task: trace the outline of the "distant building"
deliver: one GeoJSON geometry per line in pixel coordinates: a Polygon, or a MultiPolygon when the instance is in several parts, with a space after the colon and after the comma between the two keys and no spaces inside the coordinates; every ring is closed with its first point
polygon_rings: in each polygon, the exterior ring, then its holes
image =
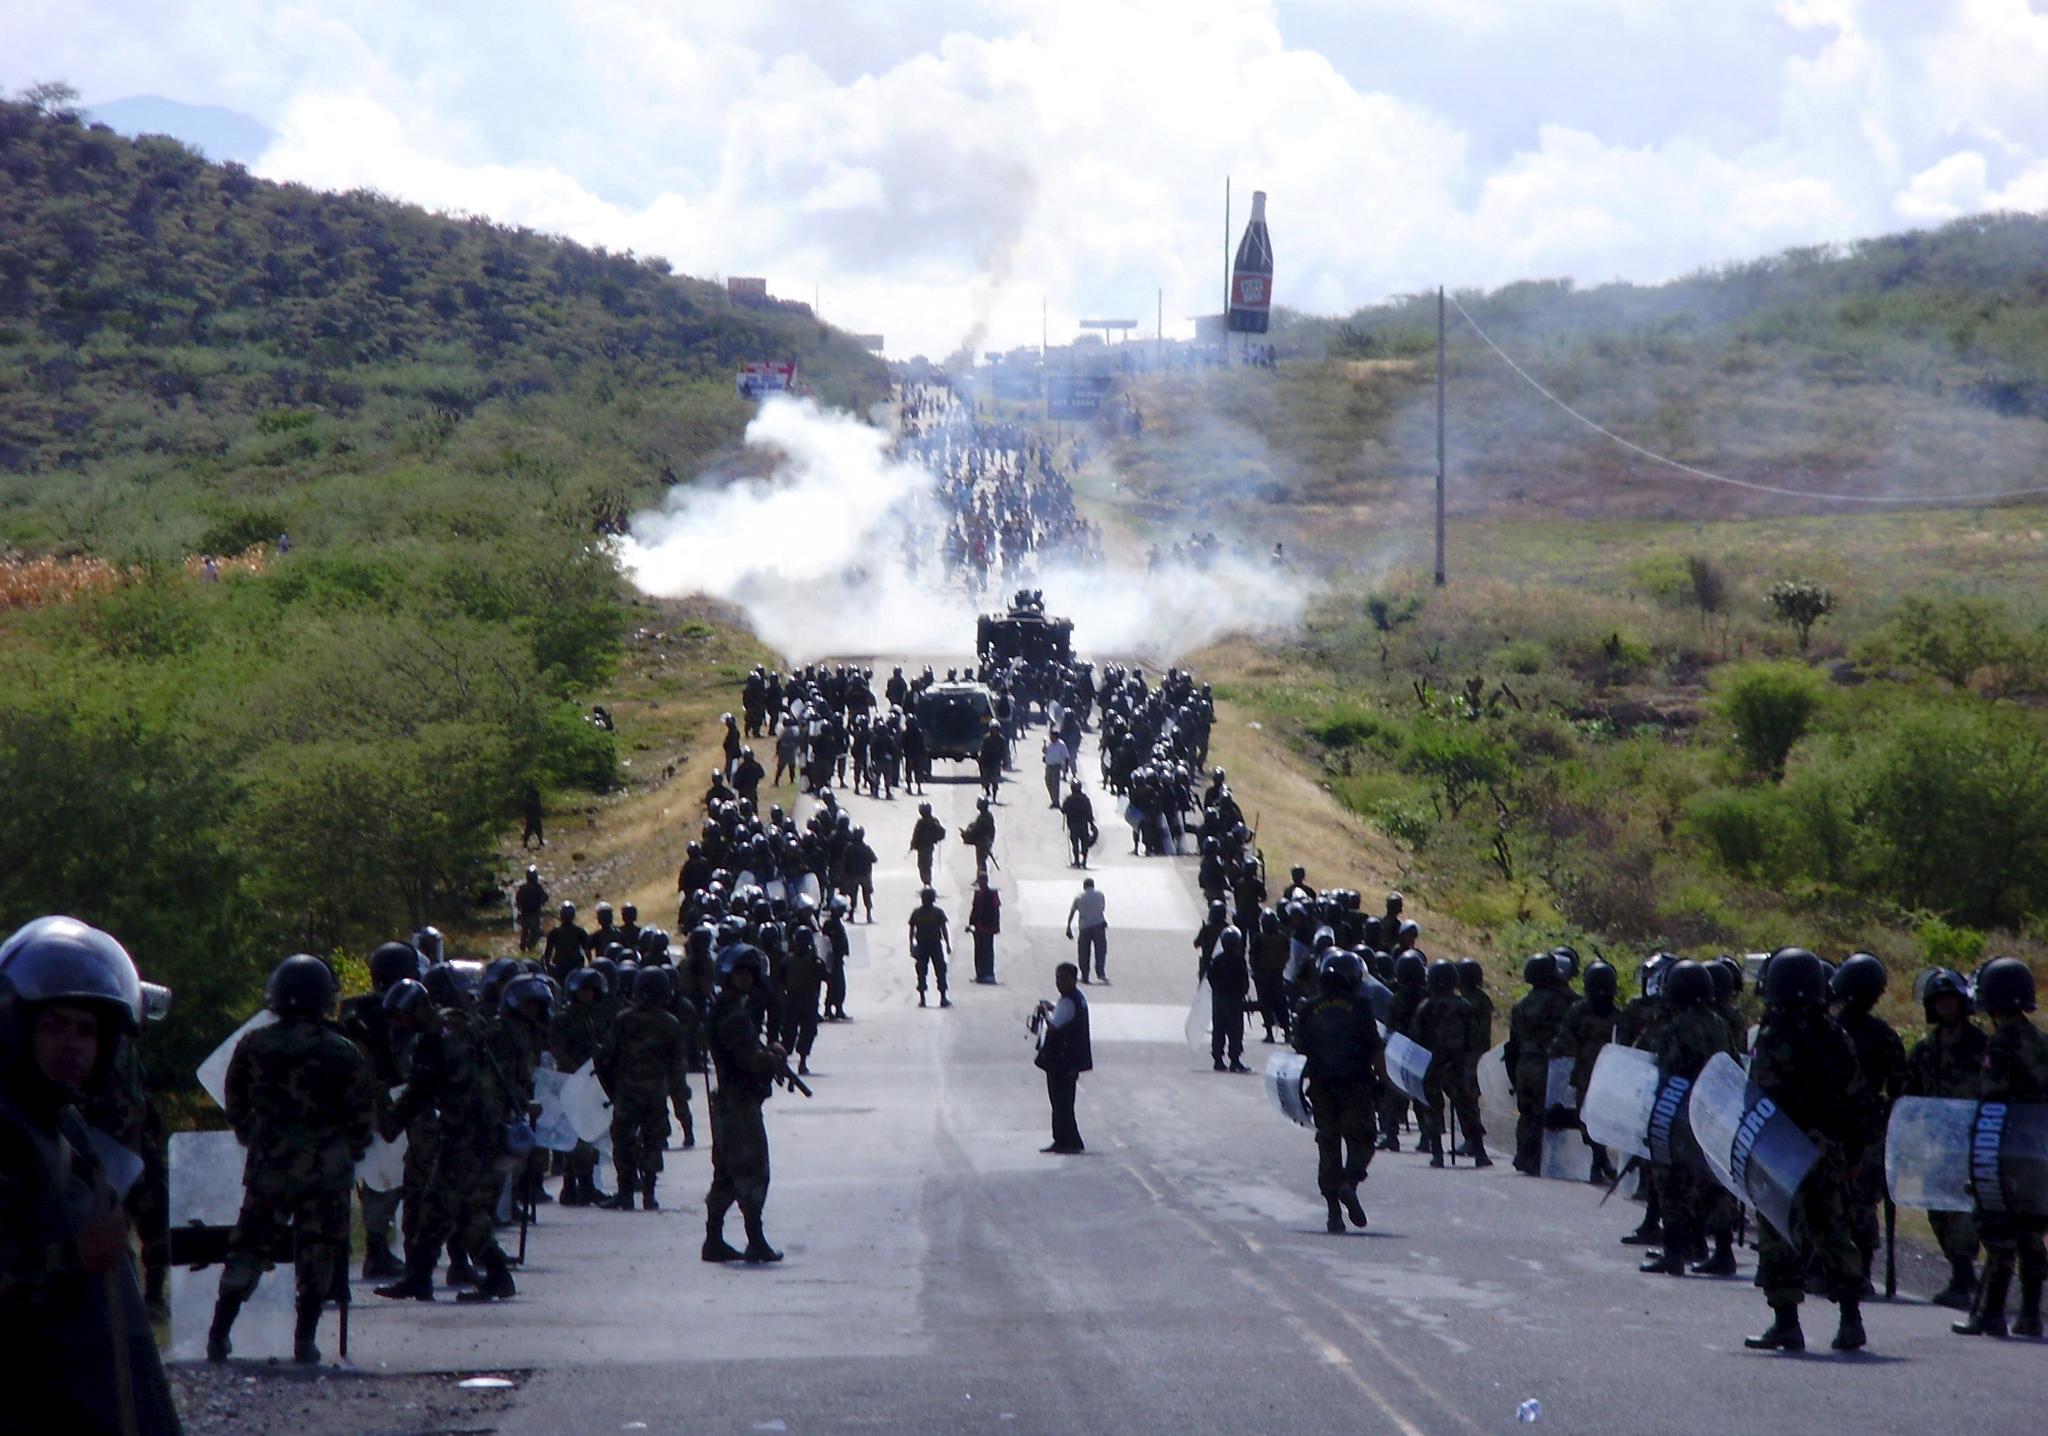
{"type": "Polygon", "coordinates": [[[740,277],[734,276],[727,279],[728,295],[734,302],[744,304],[765,304],[769,298],[766,277],[740,277]]]}

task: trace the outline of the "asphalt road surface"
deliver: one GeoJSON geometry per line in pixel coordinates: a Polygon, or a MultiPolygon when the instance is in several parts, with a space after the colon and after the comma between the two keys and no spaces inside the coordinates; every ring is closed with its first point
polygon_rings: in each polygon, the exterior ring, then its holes
{"type": "MultiPolygon", "coordinates": [[[[501,1432],[1153,1432],[1450,1433],[1501,1430],[1534,1397],[1545,1429],[1607,1433],[2019,1431],[2038,1428],[2048,1349],[1950,1336],[1951,1313],[1912,1299],[1867,1305],[1870,1350],[1852,1358],[1828,1354],[1835,1308],[1809,1300],[1806,1357],[1747,1353],[1741,1339],[1768,1322],[1747,1249],[1736,1280],[1640,1276],[1637,1250],[1616,1244],[1641,1209],[1587,1186],[1517,1176],[1503,1154],[1491,1170],[1433,1170],[1413,1151],[1377,1156],[1362,1192],[1370,1228],[1338,1238],[1324,1233],[1312,1138],[1277,1115],[1256,1076],[1219,1075],[1183,1041],[1200,907],[1192,860],[1134,858],[1114,802],[1095,792],[1103,831],[1093,871],[1108,900],[1110,987],[1090,987],[1096,1069],[1079,1086],[1085,1156],[1045,1156],[1049,1111],[1024,1020],[1072,949],[1061,928],[1079,881],[1040,779],[1034,733],[997,811],[1004,915],[996,987],[975,986],[965,925],[973,854],[949,842],[936,881],[955,930],[954,1008],[919,1010],[903,927],[918,881],[906,844],[916,799],[848,802],[882,859],[867,965],[849,972],[851,1023],[825,1025],[813,1060],[815,1101],[778,1093],[768,1108],[774,1175],[766,1228],[787,1254],[780,1267],[708,1266],[698,1260],[709,1150],[669,1151],[658,1214],[543,1208],[516,1302],[479,1307],[358,1301],[354,1356],[368,1369],[530,1371],[501,1432]]],[[[972,765],[943,763],[928,797],[954,832],[973,814],[972,765]]],[[[1268,1054],[1254,1027],[1246,1062],[1257,1070],[1268,1054]]]]}

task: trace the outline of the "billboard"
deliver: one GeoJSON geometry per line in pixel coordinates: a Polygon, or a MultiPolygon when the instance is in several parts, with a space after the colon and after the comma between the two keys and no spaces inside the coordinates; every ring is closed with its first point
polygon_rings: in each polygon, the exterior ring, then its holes
{"type": "Polygon", "coordinates": [[[1230,332],[1263,334],[1268,330],[1274,260],[1265,220],[1265,193],[1261,191],[1254,193],[1252,215],[1236,253],[1231,272],[1228,319],[1230,332]]]}
{"type": "Polygon", "coordinates": [[[765,277],[728,277],[727,284],[729,297],[735,301],[746,302],[759,302],[766,301],[768,297],[767,283],[765,277]]]}
{"type": "Polygon", "coordinates": [[[1059,372],[1045,375],[1047,418],[1056,421],[1074,421],[1093,419],[1113,386],[1115,376],[1110,374],[1059,372]]]}
{"type": "Polygon", "coordinates": [[[772,393],[793,391],[796,383],[796,364],[792,362],[752,362],[743,364],[736,380],[736,388],[740,395],[748,399],[759,398],[772,393]]]}
{"type": "Polygon", "coordinates": [[[851,338],[858,346],[867,351],[880,353],[884,348],[884,336],[880,334],[852,334],[851,338]]]}

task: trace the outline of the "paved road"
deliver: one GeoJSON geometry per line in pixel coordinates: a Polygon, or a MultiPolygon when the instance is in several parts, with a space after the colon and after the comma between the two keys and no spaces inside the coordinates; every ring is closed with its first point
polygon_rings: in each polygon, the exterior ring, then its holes
{"type": "MultiPolygon", "coordinates": [[[[1310,1137],[1270,1110],[1257,1078],[1214,1074],[1180,1036],[1195,977],[1189,939],[1200,911],[1191,862],[1132,858],[1106,801],[1096,875],[1109,898],[1111,987],[1092,988],[1096,1068],[1080,1085],[1085,1157],[1043,1157],[1048,1111],[1023,1020],[1070,949],[1059,928],[1078,881],[1038,777],[1035,738],[997,816],[1005,923],[996,988],[971,985],[970,942],[960,933],[955,1008],[918,1010],[902,927],[917,881],[905,845],[915,802],[851,802],[883,860],[869,966],[851,973],[850,1022],[823,1029],[811,1102],[779,1094],[768,1108],[775,1174],[767,1228],[788,1254],[780,1268],[709,1267],[696,1260],[708,1156],[671,1151],[660,1214],[545,1210],[517,1302],[486,1308],[360,1303],[355,1350],[366,1366],[532,1368],[505,1432],[1329,1432],[1481,1432],[1511,1426],[1523,1398],[1540,1399],[1546,1428],[1593,1432],[2033,1430],[2048,1350],[1949,1337],[1949,1314],[1914,1300],[1868,1307],[1871,1352],[1851,1359],[1824,1355],[1834,1309],[1808,1303],[1809,1357],[1787,1360],[1744,1352],[1740,1339],[1768,1316],[1748,1280],[1717,1281],[1642,1277],[1617,1239],[1639,1211],[1586,1187],[1522,1178],[1509,1169],[1432,1171],[1413,1153],[1380,1156],[1364,1189],[1368,1232],[1326,1236],[1310,1137]]],[[[938,885],[958,929],[973,876],[971,853],[952,843],[938,885]]],[[[929,794],[953,830],[971,817],[975,785],[966,764],[929,794]]]]}

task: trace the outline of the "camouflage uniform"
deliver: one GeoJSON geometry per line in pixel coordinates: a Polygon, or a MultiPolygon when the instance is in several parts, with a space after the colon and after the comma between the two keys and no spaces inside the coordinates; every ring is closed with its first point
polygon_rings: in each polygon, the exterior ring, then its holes
{"type": "Polygon", "coordinates": [[[1518,1115],[1514,1166],[1525,1173],[1534,1174],[1540,1169],[1551,1048],[1574,1001],[1570,993],[1561,986],[1535,987],[1511,1009],[1509,1048],[1515,1058],[1511,1065],[1518,1115]]]}
{"type": "MultiPolygon", "coordinates": [[[[1985,1102],[2048,1103],[2048,1040],[2022,1013],[2000,1019],[1987,1040],[1979,1099],[1985,1102]]],[[[1991,1287],[1997,1270],[2011,1272],[2016,1262],[2023,1294],[2032,1287],[2037,1314],[2040,1287],[2048,1271],[2048,1250],[2044,1250],[2044,1232],[2048,1232],[2048,1218],[1988,1212],[1980,1206],[1974,1214],[1987,1256],[1985,1286],[1991,1287]]]]}
{"type": "Polygon", "coordinates": [[[1848,1196],[1852,1232],[1867,1278],[1882,1240],[1879,1210],[1885,1195],[1885,1133],[1891,1105],[1902,1089],[1905,1072],[1905,1051],[1902,1041],[1888,1024],[1871,1012],[1847,1010],[1837,1019],[1857,1049],[1858,1062],[1870,1095],[1864,1121],[1847,1146],[1848,1196]]]}
{"type": "Polygon", "coordinates": [[[1383,1059],[1379,1033],[1364,998],[1342,993],[1322,997],[1302,1008],[1293,1027],[1293,1044],[1303,1053],[1318,1150],[1318,1189],[1334,1210],[1345,1191],[1365,1179],[1373,1154],[1373,1121],[1383,1059]]]}
{"type": "Polygon", "coordinates": [[[503,1181],[498,1164],[504,1149],[504,1124],[511,1110],[511,1092],[486,1060],[479,1023],[467,1010],[444,1009],[438,1029],[422,1033],[414,1042],[411,1079],[390,1110],[387,1121],[411,1130],[416,1117],[430,1110],[437,1114],[439,1134],[430,1175],[424,1183],[417,1224],[408,1238],[408,1272],[423,1268],[430,1275],[439,1246],[452,1236],[471,1260],[505,1260],[495,1237],[495,1215],[503,1181]]]}
{"type": "MultiPolygon", "coordinates": [[[[1691,1256],[1705,1256],[1702,1234],[1707,1228],[1719,1185],[1708,1169],[1689,1123],[1673,1122],[1667,1161],[1658,1161],[1655,1168],[1661,1190],[1661,1212],[1665,1241],[1665,1260],[1675,1263],[1691,1256]]],[[[1660,1084],[1674,1076],[1694,1080],[1717,1052],[1735,1056],[1725,1022],[1712,1005],[1678,1007],[1659,1031],[1655,1050],[1660,1084]]]]}
{"type": "Polygon", "coordinates": [[[1418,1106],[1418,1120],[1424,1144],[1436,1155],[1441,1142],[1445,1105],[1447,1098],[1459,1127],[1471,1141],[1483,1130],[1479,1121],[1476,1083],[1471,1082],[1468,1045],[1473,1029],[1471,1005],[1462,995],[1452,993],[1429,996],[1418,1008],[1411,1024],[1411,1038],[1433,1055],[1424,1083],[1426,1101],[1418,1106]]]}
{"type": "MultiPolygon", "coordinates": [[[[1930,1032],[1912,1048],[1906,1059],[1902,1095],[1977,1101],[1981,1090],[1987,1037],[1974,1023],[1964,1021],[1952,1041],[1938,1028],[1930,1032]]],[[[1928,1212],[1929,1221],[1942,1252],[1952,1263],[1974,1264],[1980,1238],[1973,1212],[1928,1212]]]]}
{"type": "Polygon", "coordinates": [[[350,1196],[355,1166],[373,1137],[373,1092],[369,1062],[335,1026],[294,1014],[245,1036],[235,1049],[224,1084],[228,1120],[247,1151],[244,1201],[231,1237],[219,1287],[222,1298],[246,1299],[277,1252],[289,1246],[293,1252],[301,1308],[325,1301],[347,1260],[350,1235],[350,1196]]]}
{"type": "Polygon", "coordinates": [[[780,1062],[761,1042],[757,1022],[743,994],[731,989],[719,994],[709,1026],[708,1041],[718,1083],[710,1105],[712,1133],[712,1180],[705,1200],[707,1228],[718,1228],[732,1205],[739,1204],[751,1239],[758,1231],[770,1183],[769,1149],[762,1108],[771,1093],[780,1062]]]}
{"type": "MultiPolygon", "coordinates": [[[[395,1031],[382,1006],[382,994],[370,993],[343,1003],[341,1029],[356,1043],[370,1063],[372,1078],[372,1123],[380,1126],[390,1091],[403,1083],[406,1038],[395,1031]]],[[[382,1264],[373,1259],[380,1251],[387,1260],[402,1190],[379,1191],[364,1184],[359,1189],[366,1244],[371,1256],[366,1259],[366,1270],[373,1271],[382,1264]]]]}
{"type": "Polygon", "coordinates": [[[670,1096],[686,1086],[684,1027],[675,1015],[665,1008],[637,1001],[620,1016],[599,1069],[613,1104],[611,1132],[620,1203],[629,1203],[636,1187],[651,1201],[656,1180],[664,1165],[663,1152],[671,1130],[668,1107],[670,1096]]]}
{"type": "Polygon", "coordinates": [[[1759,1223],[1759,1262],[1756,1280],[1774,1309],[1802,1302],[1809,1263],[1815,1267],[1831,1301],[1860,1301],[1864,1274],[1847,1218],[1845,1143],[1860,1129],[1868,1096],[1851,1041],[1834,1020],[1819,1011],[1767,1011],[1756,1041],[1749,1077],[1813,1140],[1821,1155],[1793,1198],[1790,1233],[1780,1233],[1768,1222],[1759,1223]]]}

